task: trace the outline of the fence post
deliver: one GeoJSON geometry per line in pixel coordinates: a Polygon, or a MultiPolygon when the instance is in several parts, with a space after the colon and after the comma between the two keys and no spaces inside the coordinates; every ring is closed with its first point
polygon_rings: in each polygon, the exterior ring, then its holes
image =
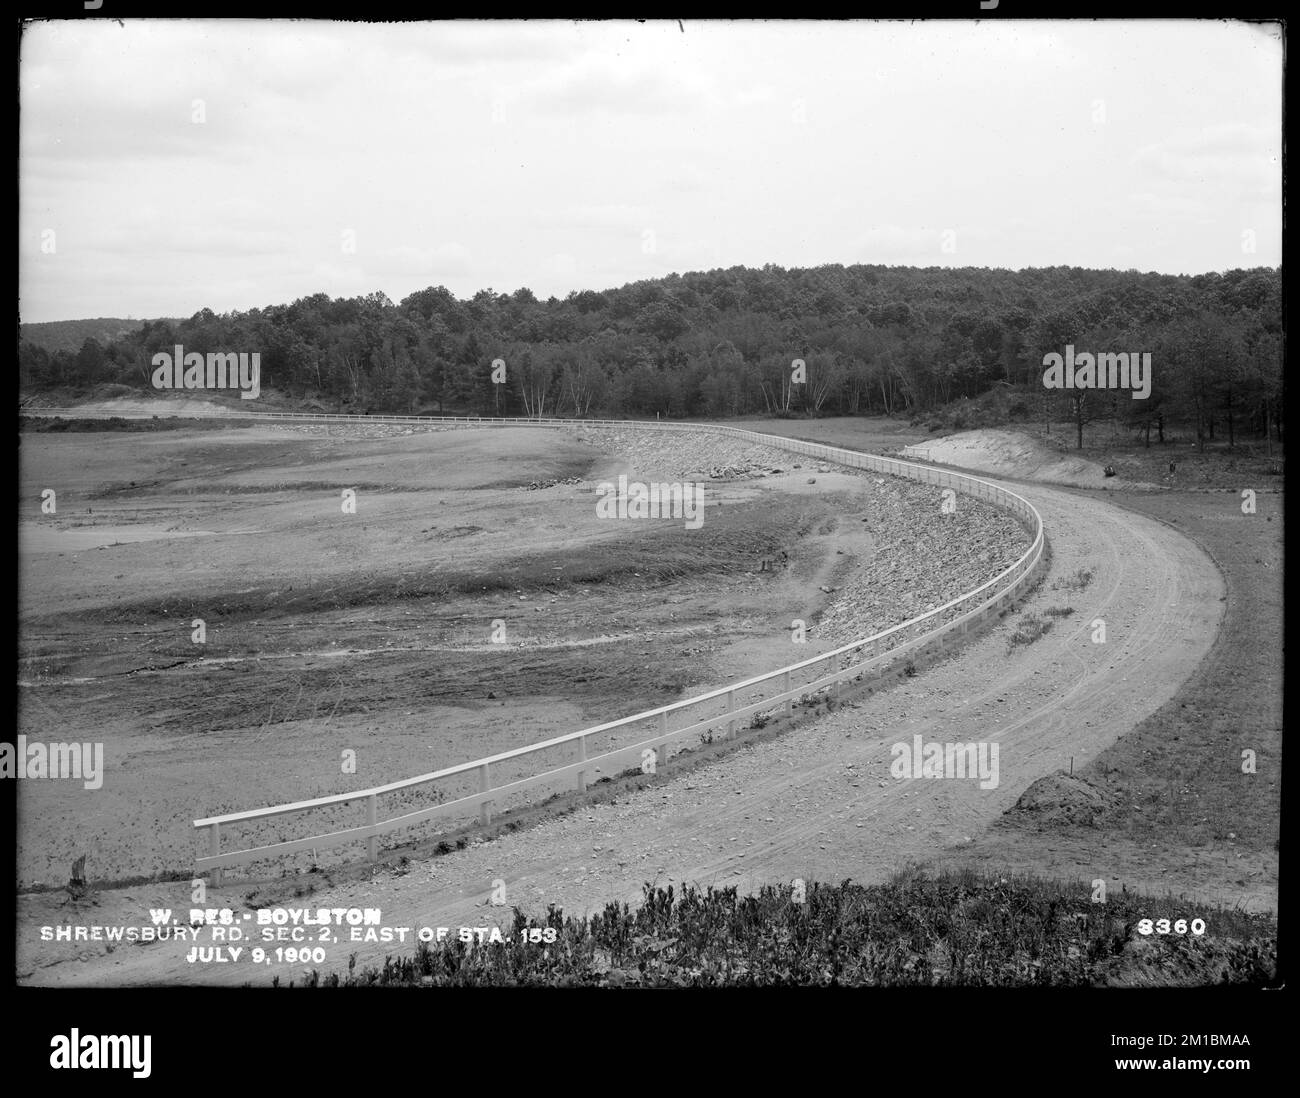
{"type": "MultiPolygon", "coordinates": [[[[371,794],[367,799],[367,826],[374,827],[377,823],[377,794],[371,794]]],[[[371,834],[367,840],[367,851],[368,859],[372,862],[377,859],[378,847],[378,840],[377,835],[371,834]]]]}
{"type": "MultiPolygon", "coordinates": [[[[490,788],[489,764],[484,763],[479,769],[480,781],[480,793],[486,793],[490,788]]],[[[480,805],[480,824],[487,826],[490,822],[491,814],[489,808],[489,801],[485,800],[480,805]]]]}
{"type": "MultiPolygon", "coordinates": [[[[728,691],[728,713],[734,712],[736,704],[735,690],[733,689],[728,691]]],[[[737,723],[734,719],[729,721],[727,734],[729,739],[735,737],[737,723]]]]}
{"type": "MultiPolygon", "coordinates": [[[[782,692],[788,694],[791,688],[791,675],[789,671],[786,671],[783,676],[782,688],[782,692]]],[[[792,699],[787,697],[784,703],[784,711],[788,716],[792,711],[792,699]]]]}
{"type": "Polygon", "coordinates": [[[659,719],[660,747],[657,753],[657,769],[661,771],[667,760],[668,747],[666,738],[668,733],[668,718],[666,712],[660,712],[659,719]]]}
{"type": "MultiPolygon", "coordinates": [[[[220,854],[220,824],[215,822],[210,825],[209,841],[210,855],[215,857],[220,854]]],[[[211,882],[214,887],[221,886],[222,872],[221,867],[214,867],[211,876],[211,882]]]]}
{"type": "MultiPolygon", "coordinates": [[[[586,747],[585,736],[581,736],[577,738],[578,750],[578,762],[586,762],[586,747]]],[[[577,788],[579,793],[585,793],[586,789],[586,770],[579,770],[577,778],[577,788]]]]}

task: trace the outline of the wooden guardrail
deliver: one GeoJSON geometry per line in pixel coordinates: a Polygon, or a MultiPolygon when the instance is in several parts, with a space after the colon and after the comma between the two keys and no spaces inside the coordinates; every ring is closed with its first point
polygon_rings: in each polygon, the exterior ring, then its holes
{"type": "Polygon", "coordinates": [[[379,837],[438,817],[460,815],[478,808],[480,823],[490,822],[493,803],[536,787],[570,783],[584,792],[589,775],[643,762],[651,751],[660,772],[672,742],[723,728],[733,737],[740,722],[780,705],[788,714],[795,699],[805,695],[840,690],[847,681],[882,669],[903,655],[931,648],[952,646],[1011,603],[1032,581],[1043,562],[1045,537],[1040,514],[1024,497],[984,479],[854,451],[720,425],[638,421],[517,418],[326,415],[266,413],[231,413],[241,419],[439,423],[472,426],[518,426],[708,432],[720,433],[836,464],[894,475],[966,494],[1012,511],[1033,535],[1029,548],[1002,573],[940,607],[886,630],[788,666],[684,700],[554,738],[421,775],[363,790],[194,820],[194,829],[207,834],[207,853],[196,859],[197,872],[210,871],[218,884],[222,868],[299,852],[365,841],[369,859],[377,859],[379,837]],[[365,824],[327,833],[237,850],[221,851],[222,827],[356,803],[365,805],[365,824]],[[456,778],[477,775],[478,792],[380,820],[380,797],[456,778]],[[503,764],[568,745],[573,761],[494,786],[492,772],[503,764]],[[587,753],[593,738],[615,730],[636,731],[637,741],[594,756],[587,753]],[[720,703],[725,707],[712,715],[701,712],[720,703]]]}

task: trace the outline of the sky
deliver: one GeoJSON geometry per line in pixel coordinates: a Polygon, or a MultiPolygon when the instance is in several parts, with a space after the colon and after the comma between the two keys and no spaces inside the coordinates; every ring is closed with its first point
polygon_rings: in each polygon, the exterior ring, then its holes
{"type": "Polygon", "coordinates": [[[829,263],[1018,268],[1063,265],[1184,273],[1281,264],[1282,41],[1277,26],[1205,21],[737,22],[475,22],[375,25],[321,21],[79,20],[27,24],[20,68],[20,316],[28,322],[108,316],[143,318],[262,307],[321,292],[337,298],[382,291],[394,300],[439,284],[461,297],[528,287],[541,299],[680,272],[736,266],[810,267],[829,263]]]}

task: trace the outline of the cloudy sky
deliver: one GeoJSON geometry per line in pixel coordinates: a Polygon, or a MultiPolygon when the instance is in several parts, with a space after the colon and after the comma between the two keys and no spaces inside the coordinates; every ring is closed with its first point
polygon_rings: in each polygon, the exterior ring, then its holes
{"type": "Polygon", "coordinates": [[[341,297],[382,290],[394,300],[439,283],[461,296],[528,286],[541,298],[680,271],[772,263],[788,267],[836,263],[1025,267],[1063,264],[1187,273],[1281,263],[1281,40],[1274,28],[1211,22],[634,23],[472,23],[383,26],[299,22],[79,20],[28,25],[20,52],[20,312],[25,322],[100,316],[182,316],[286,302],[318,291],[341,297]]]}

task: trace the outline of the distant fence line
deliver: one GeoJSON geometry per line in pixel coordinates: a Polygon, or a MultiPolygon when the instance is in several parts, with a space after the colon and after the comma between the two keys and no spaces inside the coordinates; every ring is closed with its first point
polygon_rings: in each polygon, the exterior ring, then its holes
{"type": "MultiPolygon", "coordinates": [[[[829,689],[839,692],[848,681],[885,668],[902,655],[954,647],[998,613],[1032,583],[1043,562],[1045,538],[1041,516],[1026,499],[988,480],[850,450],[715,424],[644,421],[541,418],[334,415],[278,412],[231,412],[229,419],[383,423],[432,423],[471,426],[522,426],[700,432],[720,434],[853,468],[870,470],[957,491],[1011,511],[1033,535],[1029,548],[1001,574],[941,606],[891,628],[771,672],[654,709],[505,752],[373,788],[194,820],[194,829],[207,832],[208,854],[196,858],[196,872],[210,871],[218,884],[224,867],[365,840],[370,861],[378,857],[378,837],[442,816],[457,815],[478,807],[480,823],[490,823],[492,803],[532,788],[572,782],[581,793],[591,773],[617,774],[619,767],[640,765],[646,751],[653,751],[661,772],[669,743],[726,727],[726,736],[733,737],[741,721],[779,705],[789,714],[796,698],[829,689]],[[241,850],[221,851],[221,827],[363,801],[367,818],[362,826],[241,850]],[[378,798],[455,777],[476,774],[480,790],[472,795],[380,820],[378,798]],[[574,761],[494,787],[493,767],[563,745],[572,745],[574,761]],[[635,743],[589,757],[589,740],[596,735],[644,724],[646,734],[635,743]],[[699,709],[721,701],[723,711],[704,716],[699,709]]],[[[111,419],[113,412],[88,416],[73,409],[35,409],[27,413],[111,419]]]]}

